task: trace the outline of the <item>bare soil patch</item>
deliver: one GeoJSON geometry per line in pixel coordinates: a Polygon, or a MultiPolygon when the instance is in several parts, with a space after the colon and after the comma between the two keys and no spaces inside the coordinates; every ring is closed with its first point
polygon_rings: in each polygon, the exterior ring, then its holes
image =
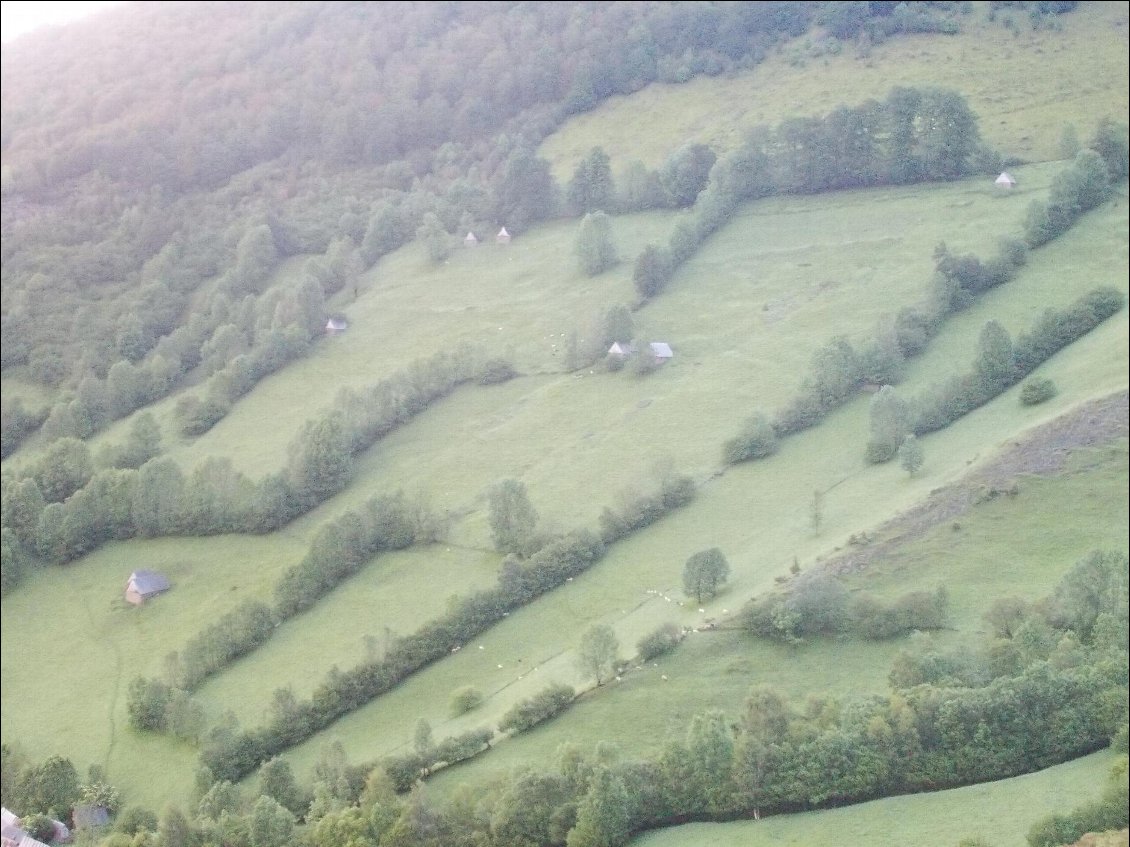
{"type": "Polygon", "coordinates": [[[1063,472],[1071,455],[1079,450],[1096,447],[1128,435],[1128,391],[1122,391],[1086,403],[1012,441],[995,457],[972,470],[959,482],[934,490],[923,503],[892,518],[851,548],[821,563],[821,570],[838,574],[856,572],[877,561],[893,556],[901,546],[920,537],[936,525],[953,520],[977,503],[996,496],[1015,493],[1018,477],[1029,475],[1050,476],[1063,472]]]}

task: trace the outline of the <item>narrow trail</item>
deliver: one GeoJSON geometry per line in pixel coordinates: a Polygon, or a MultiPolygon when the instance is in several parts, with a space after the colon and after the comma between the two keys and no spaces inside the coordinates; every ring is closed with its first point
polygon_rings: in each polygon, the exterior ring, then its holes
{"type": "MultiPolygon", "coordinates": [[[[108,647],[114,658],[114,682],[108,709],[109,735],[109,742],[102,763],[103,768],[107,771],[116,745],[116,710],[122,684],[123,660],[120,648],[116,641],[111,638],[102,638],[101,641],[108,647]]],[[[92,632],[95,630],[95,621],[91,610],[89,597],[83,596],[83,608],[92,632]]]]}

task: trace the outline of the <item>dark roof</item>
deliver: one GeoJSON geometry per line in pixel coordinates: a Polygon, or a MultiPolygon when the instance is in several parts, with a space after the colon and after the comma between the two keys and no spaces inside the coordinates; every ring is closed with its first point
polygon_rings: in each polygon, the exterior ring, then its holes
{"type": "Polygon", "coordinates": [[[73,808],[73,821],[76,829],[101,827],[109,825],[110,817],[108,809],[103,806],[82,805],[73,808]]]}
{"type": "Polygon", "coordinates": [[[171,584],[165,576],[157,572],[148,570],[139,570],[132,573],[129,582],[131,587],[144,596],[159,593],[170,588],[171,584]]]}

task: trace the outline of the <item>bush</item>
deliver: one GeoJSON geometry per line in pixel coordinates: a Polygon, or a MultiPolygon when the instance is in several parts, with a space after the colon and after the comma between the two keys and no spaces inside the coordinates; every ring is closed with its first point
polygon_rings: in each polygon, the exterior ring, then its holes
{"type": "Polygon", "coordinates": [[[554,684],[532,697],[518,703],[505,714],[499,724],[499,731],[516,733],[524,731],[557,715],[571,704],[575,696],[575,691],[570,685],[554,684]]]}
{"type": "Polygon", "coordinates": [[[52,841],[55,831],[54,823],[51,818],[43,814],[33,814],[27,816],[22,819],[21,824],[22,828],[33,838],[44,843],[52,841]]]}
{"type": "Polygon", "coordinates": [[[756,413],[747,420],[738,436],[725,442],[723,449],[723,459],[728,464],[735,464],[739,462],[764,458],[776,452],[779,446],[777,433],[764,415],[756,413]]]}
{"type": "Polygon", "coordinates": [[[503,359],[492,359],[483,364],[477,379],[478,384],[484,386],[504,383],[517,376],[517,372],[509,362],[503,359]]]}
{"type": "Polygon", "coordinates": [[[458,717],[480,706],[484,700],[484,696],[481,690],[473,686],[464,686],[454,691],[451,696],[450,703],[450,710],[452,717],[458,717]]]}
{"type": "Polygon", "coordinates": [[[1025,382],[1021,389],[1020,396],[1020,402],[1027,406],[1040,404],[1052,398],[1058,393],[1054,382],[1050,379],[1039,377],[1035,377],[1025,382]]]}
{"type": "Polygon", "coordinates": [[[637,653],[640,661],[648,661],[673,650],[682,639],[682,630],[678,625],[672,622],[667,622],[643,637],[637,642],[637,653]]]}

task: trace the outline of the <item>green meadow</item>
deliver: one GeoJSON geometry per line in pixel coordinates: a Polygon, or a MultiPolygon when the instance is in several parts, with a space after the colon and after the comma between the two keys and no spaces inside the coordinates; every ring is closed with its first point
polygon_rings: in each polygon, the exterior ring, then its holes
{"type": "MultiPolygon", "coordinates": [[[[174,436],[172,396],[154,406],[169,453],[185,470],[219,455],[255,479],[282,467],[301,424],[329,407],[341,388],[373,385],[440,351],[471,344],[479,357],[509,357],[521,375],[502,386],[462,386],[359,456],[347,490],[272,535],[147,540],[111,544],[65,567],[41,571],[4,601],[0,645],[4,674],[0,727],[34,759],[62,752],[80,767],[100,763],[132,804],[188,803],[197,750],[128,728],[125,693],[131,678],[160,675],[166,655],[248,598],[270,602],[276,579],[303,556],[317,528],[375,495],[404,491],[448,518],[442,542],[376,557],[308,611],[281,624],[271,641],[204,684],[198,694],[212,722],[229,710],[246,726],[258,725],[278,687],[306,697],[334,666],[348,668],[443,612],[451,599],[494,583],[501,557],[491,548],[485,492],[504,477],[522,479],[547,529],[595,528],[601,509],[652,487],[663,466],[688,474],[699,484],[694,502],[613,546],[600,563],[286,754],[303,780],[326,744],[339,740],[357,763],[409,746],[415,721],[426,717],[439,738],[498,721],[508,708],[554,681],[587,687],[574,665],[579,635],[592,624],[611,623],[627,659],[639,638],[668,620],[693,629],[734,615],[750,597],[771,590],[795,560],[807,571],[844,549],[851,534],[874,530],[987,463],[1032,428],[1128,386],[1128,322],[1126,309],[1040,367],[1060,391],[1042,406],[1021,406],[1018,387],[923,441],[926,466],[912,479],[896,465],[865,465],[869,398],[862,394],[762,462],[724,468],[721,446],[755,410],[770,414],[794,396],[815,351],[838,334],[865,342],[885,318],[928,297],[936,245],[988,257],[1001,237],[1020,234],[1029,201],[1042,198],[1059,168],[1055,143],[1069,121],[1085,136],[1098,116],[1126,114],[1126,60],[1126,4],[1094,3],[1062,18],[1062,32],[1012,33],[987,21],[954,38],[905,39],[873,47],[870,56],[774,54],[748,75],[650,88],[573,119],[541,148],[563,179],[592,145],[603,144],[617,168],[638,157],[654,165],[686,140],[733,147],[742,128],[884,95],[895,84],[953,85],[968,96],[987,139],[1027,163],[1012,170],[1021,185],[1007,195],[994,189],[991,176],[944,184],[769,199],[745,206],[681,268],[662,295],[633,314],[638,338],[670,342],[676,358],[649,377],[565,367],[571,335],[583,343],[608,307],[633,302],[632,261],[648,242],[665,242],[680,216],[670,211],[615,217],[612,230],[623,262],[598,277],[584,277],[572,253],[577,221],[545,224],[502,247],[487,242],[435,266],[416,243],[385,257],[331,307],[348,315],[350,329],[258,385],[210,432],[192,441],[174,436]],[[682,596],[680,571],[688,555],[717,545],[733,568],[727,589],[702,607],[682,596]],[[152,604],[133,610],[120,597],[131,570],[163,570],[176,586],[152,604]],[[484,691],[485,704],[458,719],[448,716],[450,692],[468,684],[484,691]],[[827,493],[821,531],[811,532],[808,507],[815,489],[827,493]]],[[[432,778],[436,792],[553,756],[562,743],[615,742],[627,755],[649,755],[706,707],[736,714],[752,684],[768,683],[798,701],[820,692],[842,697],[885,690],[889,663],[906,642],[816,641],[795,647],[761,643],[726,628],[692,633],[674,653],[583,696],[562,717],[432,778]]],[[[885,597],[944,582],[950,592],[953,629],[936,636],[945,645],[976,637],[984,610],[999,595],[1040,596],[1094,546],[1127,550],[1127,448],[1124,440],[1076,455],[1056,477],[1021,477],[1019,497],[990,501],[898,548],[898,554],[848,578],[852,588],[885,597]]],[[[1005,809],[983,833],[995,844],[1017,844],[1034,818],[1091,796],[1111,758],[1099,754],[1049,771],[989,785],[765,821],[689,827],[643,837],[641,845],[823,843],[946,845],[972,833],[966,808],[1005,809]]],[[[1062,307],[1101,284],[1128,292],[1128,206],[1124,184],[1113,198],[1031,257],[1017,277],[951,318],[923,355],[910,362],[899,393],[909,397],[970,366],[984,322],[998,320],[1016,337],[1048,307],[1062,307]]],[[[127,419],[96,438],[92,446],[125,438],[127,419]]],[[[290,278],[306,259],[294,257],[279,270],[276,283],[290,278]]]]}
{"type": "Polygon", "coordinates": [[[834,844],[851,847],[953,847],[966,838],[978,838],[997,847],[1026,847],[1025,835],[1032,824],[1055,811],[1066,810],[1096,799],[1116,757],[1105,751],[1029,775],[935,793],[887,798],[846,808],[720,824],[691,824],[646,834],[631,842],[636,847],[803,847],[834,844]]]}

